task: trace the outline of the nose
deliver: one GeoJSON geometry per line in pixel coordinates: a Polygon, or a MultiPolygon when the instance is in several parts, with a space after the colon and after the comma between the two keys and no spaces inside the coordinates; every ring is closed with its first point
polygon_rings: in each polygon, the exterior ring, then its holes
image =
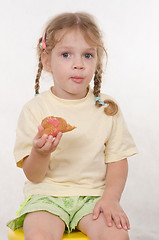
{"type": "Polygon", "coordinates": [[[82,57],[76,57],[74,60],[73,65],[73,69],[77,70],[75,69],[80,70],[84,69],[84,65],[82,57]]]}

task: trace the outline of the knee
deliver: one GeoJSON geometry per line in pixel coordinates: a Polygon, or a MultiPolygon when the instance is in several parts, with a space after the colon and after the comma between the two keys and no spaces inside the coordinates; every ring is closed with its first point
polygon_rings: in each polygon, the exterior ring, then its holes
{"type": "Polygon", "coordinates": [[[129,240],[129,236],[127,231],[123,230],[119,233],[118,237],[114,238],[117,240],[129,240]]]}
{"type": "Polygon", "coordinates": [[[122,236],[123,237],[118,239],[120,240],[129,240],[129,235],[128,234],[124,234],[126,235],[122,236]]]}
{"type": "Polygon", "coordinates": [[[103,239],[103,237],[100,238],[100,240],[115,240],[113,239],[118,240],[129,240],[129,236],[127,231],[123,230],[119,230],[118,232],[113,232],[109,235],[105,235],[103,239]]]}
{"type": "Polygon", "coordinates": [[[25,240],[36,240],[36,239],[40,240],[49,239],[45,236],[44,232],[43,232],[39,230],[38,231],[34,231],[28,232],[24,234],[25,236],[25,240]]]}
{"type": "Polygon", "coordinates": [[[58,236],[55,235],[57,234],[51,234],[47,232],[39,230],[37,231],[35,231],[28,233],[25,234],[25,240],[38,240],[36,239],[41,240],[60,240],[62,239],[58,236]]]}
{"type": "Polygon", "coordinates": [[[98,233],[98,236],[95,237],[95,239],[102,240],[115,240],[113,239],[118,240],[129,240],[129,236],[127,231],[123,230],[120,231],[120,229],[117,233],[116,230],[114,233],[113,230],[110,234],[110,232],[105,232],[105,231],[102,233],[98,233]]]}

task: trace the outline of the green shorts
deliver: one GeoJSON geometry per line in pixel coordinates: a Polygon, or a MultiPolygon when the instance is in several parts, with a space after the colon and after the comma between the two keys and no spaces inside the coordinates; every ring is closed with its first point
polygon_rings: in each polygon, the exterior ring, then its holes
{"type": "Polygon", "coordinates": [[[56,197],[40,195],[33,195],[28,198],[21,204],[20,208],[17,212],[18,218],[14,219],[7,223],[7,226],[13,230],[21,228],[23,228],[23,224],[25,217],[28,213],[39,211],[46,211],[52,214],[59,216],[65,223],[65,232],[69,233],[74,229],[75,229],[82,217],[89,214],[93,213],[93,210],[97,201],[102,197],[82,196],[60,197],[56,197]]]}

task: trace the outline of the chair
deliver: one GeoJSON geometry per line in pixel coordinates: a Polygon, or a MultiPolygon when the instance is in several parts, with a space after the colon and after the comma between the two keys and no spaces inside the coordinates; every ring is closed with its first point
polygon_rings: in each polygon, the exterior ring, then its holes
{"type": "MultiPolygon", "coordinates": [[[[68,234],[64,234],[62,240],[89,240],[89,238],[85,235],[79,231],[73,231],[72,233],[68,234]]],[[[24,240],[24,236],[23,229],[19,229],[14,231],[10,229],[9,228],[8,235],[8,240],[24,240]]]]}

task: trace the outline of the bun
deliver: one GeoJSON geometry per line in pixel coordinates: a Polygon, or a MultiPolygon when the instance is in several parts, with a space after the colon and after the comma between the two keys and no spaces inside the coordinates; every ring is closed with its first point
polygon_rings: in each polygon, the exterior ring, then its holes
{"type": "Polygon", "coordinates": [[[66,122],[63,118],[51,116],[44,118],[41,123],[41,125],[44,129],[41,133],[41,137],[43,134],[52,135],[54,137],[56,137],[59,132],[65,133],[66,132],[71,131],[77,127],[73,126],[72,126],[66,122]]]}

